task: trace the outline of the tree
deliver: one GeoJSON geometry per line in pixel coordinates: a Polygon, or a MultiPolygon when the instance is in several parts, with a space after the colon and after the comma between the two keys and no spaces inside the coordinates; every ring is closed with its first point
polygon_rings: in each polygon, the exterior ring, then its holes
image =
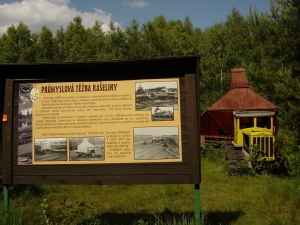
{"type": "Polygon", "coordinates": [[[37,50],[36,61],[39,62],[53,62],[55,58],[54,44],[54,40],[52,32],[45,26],[43,26],[42,29],[41,33],[38,34],[37,50]]]}
{"type": "Polygon", "coordinates": [[[54,38],[54,48],[55,56],[54,61],[58,62],[62,62],[66,60],[66,55],[67,53],[65,49],[66,49],[65,42],[65,31],[63,27],[61,26],[56,32],[56,34],[54,38]]]}
{"type": "Polygon", "coordinates": [[[277,32],[277,36],[280,36],[280,39],[278,40],[283,47],[281,50],[283,58],[283,63],[290,63],[293,65],[292,74],[293,77],[300,77],[300,65],[299,61],[300,53],[300,29],[299,25],[300,19],[300,0],[271,0],[271,7],[272,17],[276,23],[277,27],[278,27],[277,32]]]}
{"type": "Polygon", "coordinates": [[[87,57],[87,60],[95,60],[104,59],[105,57],[105,35],[102,28],[103,23],[97,20],[96,20],[92,28],[88,28],[86,31],[87,35],[87,40],[85,44],[85,48],[87,57]]]}
{"type": "Polygon", "coordinates": [[[107,36],[106,34],[107,42],[107,49],[108,59],[118,59],[125,58],[125,35],[121,29],[121,28],[115,25],[114,23],[110,22],[109,27],[110,31],[109,29],[107,36]]]}
{"type": "Polygon", "coordinates": [[[296,138],[296,144],[300,145],[300,125],[296,118],[300,115],[300,110],[299,103],[300,97],[298,94],[300,90],[299,79],[300,81],[300,64],[299,60],[300,54],[300,29],[299,25],[300,17],[300,0],[273,0],[271,4],[272,19],[274,20],[276,27],[275,33],[277,38],[276,39],[278,47],[278,56],[281,60],[281,65],[278,70],[278,75],[281,79],[274,83],[276,94],[276,99],[281,111],[283,120],[282,123],[287,130],[291,131],[296,138]]]}
{"type": "Polygon", "coordinates": [[[227,19],[224,24],[224,29],[225,29],[223,38],[225,39],[227,56],[226,63],[227,64],[229,68],[237,67],[241,67],[245,61],[245,58],[247,46],[247,42],[248,34],[246,28],[246,23],[244,17],[234,8],[233,7],[231,14],[227,16],[227,19]]]}
{"type": "Polygon", "coordinates": [[[9,27],[8,27],[7,31],[2,37],[2,41],[3,59],[5,63],[17,63],[34,62],[35,60],[35,55],[32,47],[33,43],[31,38],[31,34],[29,29],[28,28],[24,23],[20,22],[19,24],[15,26],[13,25],[9,27]]]}
{"type": "Polygon", "coordinates": [[[200,93],[202,97],[201,110],[205,109],[211,105],[217,100],[228,90],[229,86],[229,74],[230,68],[227,68],[228,48],[226,48],[225,31],[224,24],[220,23],[214,25],[214,26],[205,30],[201,37],[200,47],[201,61],[200,68],[201,72],[200,81],[200,93]]]}
{"type": "Polygon", "coordinates": [[[142,43],[142,35],[139,26],[139,22],[138,24],[137,20],[133,19],[130,24],[130,26],[125,27],[126,44],[127,48],[127,58],[133,59],[134,58],[142,58],[143,54],[142,43]]]}
{"type": "Polygon", "coordinates": [[[87,59],[86,54],[84,54],[84,50],[86,39],[86,32],[84,27],[82,24],[82,20],[80,16],[76,16],[66,29],[65,33],[64,34],[64,49],[66,53],[66,60],[69,61],[82,61],[87,59]]]}

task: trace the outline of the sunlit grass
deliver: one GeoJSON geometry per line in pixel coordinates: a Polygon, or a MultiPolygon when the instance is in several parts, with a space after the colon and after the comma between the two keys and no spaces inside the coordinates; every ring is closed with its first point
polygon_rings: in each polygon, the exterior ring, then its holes
{"type": "MultiPolygon", "coordinates": [[[[160,184],[162,185],[42,185],[37,188],[29,186],[15,195],[10,194],[10,207],[18,218],[22,219],[23,224],[43,224],[42,209],[46,210],[47,218],[55,224],[159,224],[194,224],[194,185],[181,185],[177,184],[171,185],[160,184]],[[40,207],[44,200],[48,203],[47,207],[40,207]]],[[[206,224],[252,224],[300,224],[300,178],[287,179],[265,174],[260,176],[228,176],[223,160],[202,159],[202,182],[200,186],[200,199],[202,218],[206,224]]],[[[3,222],[3,212],[1,218],[3,222]]]]}

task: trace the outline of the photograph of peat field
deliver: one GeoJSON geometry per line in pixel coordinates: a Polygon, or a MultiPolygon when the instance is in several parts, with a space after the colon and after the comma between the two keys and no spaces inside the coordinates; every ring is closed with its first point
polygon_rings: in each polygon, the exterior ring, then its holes
{"type": "Polygon", "coordinates": [[[154,107],[174,107],[174,109],[178,109],[178,99],[176,98],[160,98],[152,99],[146,98],[140,97],[142,98],[136,98],[136,110],[151,110],[153,106],[154,107]]]}
{"type": "Polygon", "coordinates": [[[134,138],[134,149],[135,159],[169,159],[175,159],[179,158],[178,137],[177,135],[174,139],[174,135],[171,136],[165,135],[161,137],[148,136],[144,135],[136,135],[134,138]]]}

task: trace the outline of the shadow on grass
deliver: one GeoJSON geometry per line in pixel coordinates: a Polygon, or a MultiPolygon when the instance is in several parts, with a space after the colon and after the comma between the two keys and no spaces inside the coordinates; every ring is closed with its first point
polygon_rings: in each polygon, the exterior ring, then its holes
{"type": "Polygon", "coordinates": [[[172,212],[166,208],[162,213],[149,214],[145,213],[104,213],[91,220],[87,221],[85,221],[81,224],[93,224],[93,222],[98,221],[102,223],[100,224],[111,225],[150,225],[154,224],[158,225],[169,224],[190,224],[189,222],[193,222],[194,218],[194,213],[191,212],[181,213],[172,212]]]}
{"type": "MultiPolygon", "coordinates": [[[[178,213],[170,211],[166,208],[162,213],[151,214],[141,213],[105,213],[93,219],[94,220],[85,221],[81,224],[94,224],[93,221],[101,221],[101,224],[110,225],[125,225],[129,224],[134,225],[165,225],[186,224],[190,224],[194,225],[194,212],[178,213]]],[[[214,212],[203,212],[200,220],[200,224],[211,225],[218,225],[222,224],[223,225],[230,224],[236,221],[245,214],[243,211],[227,212],[223,212],[218,211],[214,212]]]]}
{"type": "MultiPolygon", "coordinates": [[[[9,194],[9,198],[11,198],[13,199],[25,194],[35,196],[40,196],[44,194],[45,194],[45,192],[42,187],[38,185],[22,184],[16,184],[12,185],[9,185],[7,186],[9,194]]],[[[3,192],[1,192],[0,195],[1,198],[3,196],[3,192]]],[[[1,190],[3,186],[4,185],[0,185],[1,190]]]]}
{"type": "Polygon", "coordinates": [[[205,224],[210,225],[221,225],[219,224],[225,225],[230,224],[236,221],[242,216],[246,213],[245,212],[238,210],[240,211],[228,212],[222,212],[218,211],[214,212],[208,212],[204,213],[205,217],[205,224]]]}

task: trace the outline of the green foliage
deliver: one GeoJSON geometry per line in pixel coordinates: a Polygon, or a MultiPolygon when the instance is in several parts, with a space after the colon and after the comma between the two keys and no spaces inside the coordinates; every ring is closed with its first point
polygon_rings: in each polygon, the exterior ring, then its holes
{"type": "Polygon", "coordinates": [[[8,210],[4,209],[3,204],[3,202],[0,202],[0,224],[7,225],[24,225],[26,224],[23,218],[23,210],[16,210],[13,208],[9,208],[8,210]]]}
{"type": "Polygon", "coordinates": [[[125,58],[124,55],[125,48],[124,47],[125,40],[125,36],[123,32],[120,27],[116,26],[114,23],[110,22],[109,27],[110,30],[108,32],[107,37],[106,35],[107,47],[106,45],[108,55],[107,56],[108,58],[106,59],[118,59],[125,58]]]}
{"type": "Polygon", "coordinates": [[[1,53],[3,62],[6,63],[17,63],[34,62],[35,58],[33,43],[33,41],[31,38],[31,34],[29,28],[24,23],[20,22],[19,24],[15,26],[13,25],[9,27],[8,28],[6,33],[2,35],[2,51],[1,53]]]}
{"type": "Polygon", "coordinates": [[[54,42],[55,58],[54,62],[62,62],[66,60],[66,48],[64,42],[65,44],[65,31],[63,27],[61,26],[56,32],[56,34],[54,38],[54,42]]]}
{"type": "Polygon", "coordinates": [[[264,161],[261,156],[262,156],[262,153],[260,149],[257,145],[254,145],[251,150],[251,151],[249,155],[249,159],[251,164],[251,170],[252,174],[260,174],[266,171],[266,169],[267,169],[264,161]]]}
{"type": "Polygon", "coordinates": [[[215,160],[224,159],[225,157],[225,147],[220,143],[205,143],[205,144],[201,150],[201,156],[207,158],[211,160],[215,160]]]}
{"type": "Polygon", "coordinates": [[[215,156],[214,151],[214,145],[210,143],[205,143],[205,144],[201,150],[201,154],[203,158],[204,157],[211,158],[215,156]]]}
{"type": "Polygon", "coordinates": [[[288,163],[289,167],[289,174],[292,176],[299,176],[300,172],[300,154],[299,152],[297,153],[291,153],[289,159],[288,163]]]}
{"type": "Polygon", "coordinates": [[[53,62],[55,58],[54,40],[52,32],[45,26],[43,26],[42,29],[41,33],[38,34],[37,41],[36,46],[37,44],[36,55],[36,61],[39,62],[53,62]]]}
{"type": "Polygon", "coordinates": [[[85,46],[84,52],[86,55],[86,59],[89,60],[99,60],[104,58],[105,50],[105,36],[102,27],[103,23],[100,21],[96,20],[93,26],[94,27],[89,28],[86,30],[87,34],[87,40],[85,44],[86,48],[85,46]]]}
{"type": "Polygon", "coordinates": [[[92,225],[101,224],[99,219],[89,219],[88,216],[93,209],[92,204],[88,204],[84,201],[78,202],[77,201],[75,205],[71,204],[67,204],[66,200],[64,198],[64,200],[60,202],[61,206],[55,213],[51,213],[51,207],[50,207],[47,199],[43,199],[42,203],[40,204],[41,210],[41,224],[49,225],[56,224],[66,225],[71,224],[79,224],[81,223],[83,219],[91,221],[87,224],[94,224],[92,225]],[[49,216],[52,215],[51,217],[49,216]]]}
{"type": "Polygon", "coordinates": [[[43,199],[43,201],[40,205],[41,209],[41,225],[51,225],[53,224],[50,219],[49,216],[50,211],[49,206],[47,199],[43,199]]]}
{"type": "Polygon", "coordinates": [[[65,33],[64,34],[64,47],[66,55],[66,61],[82,61],[87,59],[86,53],[85,55],[84,53],[85,43],[87,42],[87,38],[86,31],[83,25],[82,26],[82,21],[81,17],[77,16],[73,20],[66,29],[65,33]]]}

